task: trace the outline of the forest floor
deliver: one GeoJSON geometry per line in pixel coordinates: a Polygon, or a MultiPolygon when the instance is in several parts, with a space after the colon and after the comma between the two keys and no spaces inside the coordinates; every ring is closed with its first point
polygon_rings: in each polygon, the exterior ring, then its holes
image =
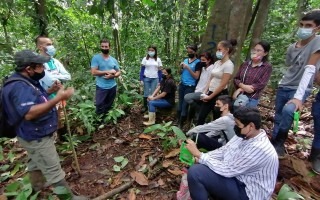
{"type": "MultiPolygon", "coordinates": [[[[74,192],[87,196],[93,199],[111,191],[115,191],[119,187],[125,187],[127,188],[123,191],[108,199],[127,199],[131,200],[138,199],[144,200],[155,199],[168,200],[175,199],[176,193],[179,188],[181,178],[182,170],[185,166],[178,159],[179,148],[177,147],[164,151],[161,140],[157,135],[151,134],[143,134],[144,127],[142,123],[143,118],[139,111],[139,104],[132,107],[129,114],[123,118],[115,125],[108,125],[102,129],[93,134],[92,140],[84,142],[78,145],[77,151],[81,172],[81,177],[76,173],[75,166],[71,154],[66,154],[62,163],[63,168],[66,173],[66,178],[74,192]],[[122,165],[115,162],[114,157],[123,156],[128,162],[123,161],[125,166],[118,172],[114,172],[114,165],[122,165]]],[[[276,186],[273,198],[276,199],[276,195],[284,183],[290,186],[306,199],[320,199],[320,178],[311,172],[310,164],[307,160],[311,146],[313,127],[312,117],[310,111],[313,97],[310,97],[305,104],[305,109],[301,116],[299,125],[300,131],[294,135],[290,134],[286,144],[288,154],[285,159],[280,161],[280,167],[276,186]]],[[[263,128],[271,134],[274,114],[274,92],[270,89],[265,91],[261,100],[259,108],[262,112],[264,123],[263,128]]],[[[20,177],[24,176],[26,172],[23,170],[18,172],[11,178],[0,183],[0,200],[6,199],[1,194],[7,184],[20,177]]],[[[175,121],[173,113],[169,116],[162,115],[157,115],[157,122],[167,121],[175,121]]],[[[20,152],[19,160],[26,163],[26,153],[16,144],[17,152],[20,152]]],[[[45,199],[50,190],[46,190],[40,194],[41,199],[45,199]]],[[[10,151],[3,146],[4,155],[10,151]]]]}

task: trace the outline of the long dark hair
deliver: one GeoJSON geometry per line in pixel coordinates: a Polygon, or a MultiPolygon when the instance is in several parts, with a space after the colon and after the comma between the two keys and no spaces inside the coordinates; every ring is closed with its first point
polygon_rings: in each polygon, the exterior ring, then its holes
{"type": "Polygon", "coordinates": [[[264,41],[261,41],[257,43],[253,46],[255,47],[257,45],[261,45],[264,50],[265,54],[266,52],[269,53],[262,58],[262,62],[264,62],[268,61],[268,59],[270,48],[270,44],[268,42],[264,41]]]}
{"type": "MultiPolygon", "coordinates": [[[[154,61],[157,61],[157,47],[154,45],[150,45],[148,48],[148,52],[150,48],[154,49],[155,51],[155,55],[152,57],[156,60],[154,61]]],[[[146,59],[148,60],[150,57],[148,53],[147,54],[146,59]]]]}

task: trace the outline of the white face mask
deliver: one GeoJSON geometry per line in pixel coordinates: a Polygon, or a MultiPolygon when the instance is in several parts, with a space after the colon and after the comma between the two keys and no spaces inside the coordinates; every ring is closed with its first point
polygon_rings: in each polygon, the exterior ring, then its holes
{"type": "Polygon", "coordinates": [[[148,51],[148,54],[150,57],[154,57],[155,53],[154,51],[148,51]]]}
{"type": "Polygon", "coordinates": [[[314,34],[313,31],[315,29],[311,28],[302,28],[300,27],[297,32],[297,37],[303,40],[305,40],[309,38],[314,34]]]}
{"type": "Polygon", "coordinates": [[[47,49],[46,52],[49,56],[53,57],[55,55],[56,51],[55,47],[52,45],[48,46],[45,48],[47,49]]]}

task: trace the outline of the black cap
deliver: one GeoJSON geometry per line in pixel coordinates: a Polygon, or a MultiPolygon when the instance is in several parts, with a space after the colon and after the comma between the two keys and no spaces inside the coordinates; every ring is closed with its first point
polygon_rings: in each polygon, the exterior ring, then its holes
{"type": "Polygon", "coordinates": [[[27,50],[23,50],[16,53],[14,57],[17,70],[18,69],[22,69],[33,63],[38,64],[43,64],[49,61],[50,61],[51,58],[49,57],[43,56],[34,52],[31,50],[25,49],[27,50]]]}

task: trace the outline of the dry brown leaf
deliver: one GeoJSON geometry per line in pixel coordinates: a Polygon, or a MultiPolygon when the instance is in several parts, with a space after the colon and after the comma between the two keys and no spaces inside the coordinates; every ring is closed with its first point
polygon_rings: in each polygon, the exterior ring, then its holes
{"type": "Polygon", "coordinates": [[[143,133],[139,135],[139,138],[142,139],[148,139],[149,140],[153,138],[149,135],[143,134],[143,133]]]}
{"type": "Polygon", "coordinates": [[[0,195],[0,200],[7,200],[7,197],[3,195],[0,195]]]}
{"type": "Polygon", "coordinates": [[[121,179],[124,174],[124,172],[120,172],[120,173],[116,175],[113,179],[113,181],[111,185],[109,186],[112,188],[113,188],[121,184],[122,180],[121,182],[121,179]]]}
{"type": "Polygon", "coordinates": [[[130,173],[130,176],[140,185],[148,185],[148,181],[146,176],[142,173],[140,172],[134,171],[130,173]]]}
{"type": "Polygon", "coordinates": [[[184,172],[177,168],[172,169],[174,170],[168,169],[168,171],[172,174],[173,174],[177,176],[183,174],[184,172]]]}
{"type": "Polygon", "coordinates": [[[294,157],[290,156],[290,160],[292,164],[292,166],[295,171],[302,176],[305,181],[309,183],[311,179],[310,175],[309,177],[310,172],[306,165],[304,161],[294,157]]]}
{"type": "Polygon", "coordinates": [[[136,200],[136,195],[134,190],[132,188],[130,191],[127,199],[130,200],[136,200]]]}
{"type": "Polygon", "coordinates": [[[158,180],[158,184],[161,186],[163,186],[165,184],[163,180],[161,178],[158,180]]]}
{"type": "Polygon", "coordinates": [[[83,135],[84,132],[82,128],[80,127],[76,127],[77,133],[79,133],[79,135],[83,135]]]}
{"type": "Polygon", "coordinates": [[[169,166],[173,165],[173,161],[168,160],[164,160],[166,161],[163,161],[162,165],[164,168],[168,168],[169,166]]]}
{"type": "Polygon", "coordinates": [[[165,156],[165,158],[169,158],[177,156],[180,152],[180,149],[178,148],[176,149],[174,149],[165,156]]]}
{"type": "Polygon", "coordinates": [[[140,161],[137,166],[136,169],[140,169],[141,165],[142,167],[145,162],[146,156],[150,155],[152,152],[146,152],[142,154],[140,161]]]}

